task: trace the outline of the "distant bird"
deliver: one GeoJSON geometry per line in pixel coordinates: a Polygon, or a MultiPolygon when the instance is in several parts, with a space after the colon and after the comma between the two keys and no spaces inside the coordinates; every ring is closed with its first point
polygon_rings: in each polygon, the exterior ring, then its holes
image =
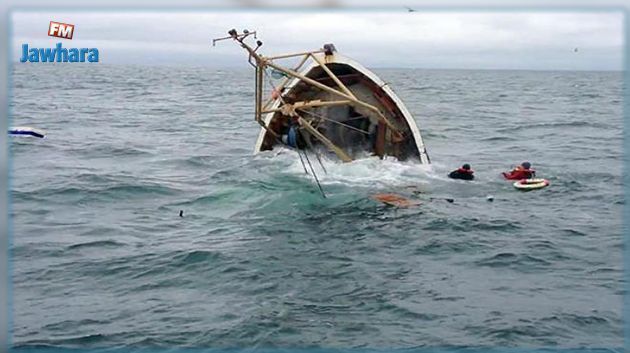
{"type": "Polygon", "coordinates": [[[576,49],[575,47],[573,51],[577,53],[578,52],[578,48],[576,46],[576,49]]]}
{"type": "Polygon", "coordinates": [[[405,7],[408,11],[409,12],[415,12],[418,11],[409,7],[405,6],[405,7]]]}

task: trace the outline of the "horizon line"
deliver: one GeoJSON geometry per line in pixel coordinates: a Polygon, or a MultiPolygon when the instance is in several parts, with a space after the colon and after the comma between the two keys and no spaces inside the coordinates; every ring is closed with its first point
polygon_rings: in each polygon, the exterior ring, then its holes
{"type": "MultiPolygon", "coordinates": [[[[591,69],[571,68],[569,69],[561,68],[489,68],[443,67],[426,67],[404,66],[366,66],[369,70],[388,69],[393,69],[422,70],[437,71],[441,70],[448,71],[522,71],[545,72],[555,71],[566,72],[616,72],[621,73],[626,71],[626,68],[614,69],[591,69]]],[[[124,66],[166,67],[179,68],[193,68],[206,69],[229,70],[248,70],[248,67],[226,66],[202,65],[198,64],[152,63],[121,63],[117,62],[107,63],[102,62],[94,63],[86,63],[82,65],[87,65],[124,66]]],[[[11,63],[13,66],[18,65],[35,65],[39,66],[50,65],[62,65],[73,64],[77,67],[77,63],[52,62],[50,63],[23,63],[18,60],[12,60],[11,63]]]]}

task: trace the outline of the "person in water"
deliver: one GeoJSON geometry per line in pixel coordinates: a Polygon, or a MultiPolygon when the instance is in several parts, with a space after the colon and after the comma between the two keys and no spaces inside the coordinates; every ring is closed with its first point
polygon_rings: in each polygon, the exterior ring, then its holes
{"type": "Polygon", "coordinates": [[[473,180],[474,178],[473,172],[474,173],[469,164],[464,164],[464,165],[456,170],[455,170],[450,173],[449,173],[448,177],[454,179],[469,180],[473,180]]]}
{"type": "Polygon", "coordinates": [[[524,162],[519,166],[518,166],[508,173],[504,171],[502,174],[504,178],[510,180],[514,180],[529,179],[535,177],[536,171],[531,168],[531,164],[528,162],[524,162]]]}

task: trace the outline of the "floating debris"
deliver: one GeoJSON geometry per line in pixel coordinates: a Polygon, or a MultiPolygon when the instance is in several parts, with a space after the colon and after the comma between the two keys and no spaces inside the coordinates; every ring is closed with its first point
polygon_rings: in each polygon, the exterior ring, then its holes
{"type": "Polygon", "coordinates": [[[8,131],[10,135],[14,135],[29,136],[40,138],[44,138],[46,136],[45,135],[44,131],[30,127],[11,127],[8,131]]]}

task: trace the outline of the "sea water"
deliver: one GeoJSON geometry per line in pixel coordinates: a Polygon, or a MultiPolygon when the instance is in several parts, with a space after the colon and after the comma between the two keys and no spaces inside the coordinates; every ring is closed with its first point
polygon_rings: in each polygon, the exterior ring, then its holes
{"type": "Polygon", "coordinates": [[[46,139],[11,137],[11,212],[12,344],[16,347],[260,347],[401,348],[430,346],[569,347],[619,347],[622,343],[622,74],[613,72],[460,71],[389,69],[374,70],[398,93],[416,119],[433,163],[429,166],[371,158],[343,164],[324,157],[323,168],[312,154],[310,158],[327,197],[323,199],[312,177],[306,174],[295,151],[279,150],[252,155],[259,128],[253,118],[253,71],[200,68],[92,65],[19,65],[12,69],[11,124],[46,130],[46,139]],[[551,184],[547,189],[519,192],[499,174],[526,160],[551,184]],[[370,199],[372,194],[394,192],[421,202],[419,206],[405,209],[389,208],[370,199]],[[447,172],[469,162],[477,175],[474,182],[448,180],[447,172]]]}

